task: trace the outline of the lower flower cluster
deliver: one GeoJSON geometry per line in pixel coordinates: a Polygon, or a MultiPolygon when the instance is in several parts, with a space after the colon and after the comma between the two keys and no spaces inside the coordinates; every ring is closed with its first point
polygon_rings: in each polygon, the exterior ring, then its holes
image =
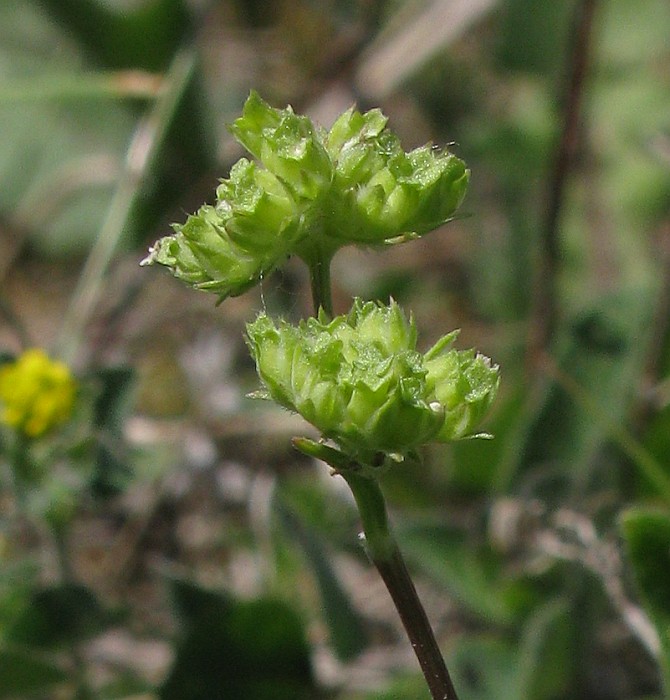
{"type": "Polygon", "coordinates": [[[487,358],[471,350],[459,351],[452,348],[457,332],[445,336],[424,355],[416,349],[416,329],[413,320],[407,318],[395,302],[385,305],[356,299],[350,313],[330,320],[324,316],[308,319],[295,326],[283,321],[276,323],[263,313],[247,327],[247,340],[268,397],[302,416],[326,437],[338,443],[344,452],[368,464],[379,453],[404,455],[431,441],[445,442],[475,436],[474,429],[494,399],[499,383],[499,369],[487,358]]]}

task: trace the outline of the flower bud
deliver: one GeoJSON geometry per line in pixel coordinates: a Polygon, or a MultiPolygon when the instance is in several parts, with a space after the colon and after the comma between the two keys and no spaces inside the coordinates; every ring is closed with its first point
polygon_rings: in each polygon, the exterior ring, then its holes
{"type": "Polygon", "coordinates": [[[477,436],[472,432],[492,403],[497,393],[499,382],[499,367],[491,363],[490,359],[471,350],[459,351],[448,348],[457,335],[452,333],[439,341],[426,355],[427,381],[428,388],[445,409],[445,419],[437,439],[442,442],[477,436]]]}
{"type": "Polygon", "coordinates": [[[167,266],[177,278],[181,279],[195,288],[212,292],[223,298],[239,295],[255,284],[264,272],[264,258],[255,257],[235,244],[226,231],[223,219],[212,206],[204,205],[196,214],[189,216],[185,224],[174,226],[175,234],[161,238],[151,249],[147,257],[142,261],[142,265],[157,263],[167,266]]]}
{"type": "Polygon", "coordinates": [[[406,238],[423,234],[450,220],[464,197],[469,177],[463,162],[450,153],[434,151],[429,145],[405,154],[397,137],[385,128],[386,119],[377,109],[362,115],[350,109],[336,121],[328,135],[329,151],[335,162],[335,174],[332,199],[329,203],[332,211],[333,237],[341,237],[347,241],[369,244],[391,243],[406,238]]]}
{"type": "Polygon", "coordinates": [[[232,168],[230,178],[221,182],[217,190],[218,204],[214,207],[205,204],[195,215],[189,216],[185,224],[174,226],[176,234],[159,239],[142,264],[160,263],[169,267],[175,276],[198,289],[214,292],[224,298],[241,294],[256,283],[288,255],[294,242],[301,232],[301,209],[280,181],[270,172],[245,159],[240,159],[232,168]]]}
{"type": "Polygon", "coordinates": [[[378,305],[373,302],[364,302],[359,299],[355,299],[347,319],[347,328],[356,331],[357,341],[377,347],[384,355],[389,356],[401,351],[415,348],[417,340],[416,327],[412,318],[407,318],[398,304],[392,300],[388,306],[378,305]]]}
{"type": "Polygon", "coordinates": [[[40,349],[28,349],[17,360],[0,367],[0,402],[2,409],[0,416],[1,421],[29,438],[40,437],[70,418],[74,405],[76,390],[76,384],[67,366],[60,361],[52,360],[40,349]]]}
{"type": "Polygon", "coordinates": [[[351,107],[338,117],[328,132],[327,141],[327,148],[333,160],[342,160],[343,155],[357,146],[377,137],[385,130],[388,120],[379,109],[373,109],[364,114],[362,114],[351,107]]]}
{"type": "Polygon", "coordinates": [[[386,305],[356,300],[350,313],[330,320],[310,318],[296,326],[280,321],[277,325],[263,314],[247,327],[247,340],[261,379],[269,396],[285,407],[300,414],[326,437],[337,442],[346,453],[369,464],[377,453],[406,454],[431,441],[447,441],[470,436],[475,425],[490,405],[498,387],[498,370],[485,358],[470,351],[459,352],[450,348],[456,334],[447,335],[425,356],[416,350],[416,327],[395,302],[386,305]]]}
{"type": "Polygon", "coordinates": [[[276,110],[262,100],[257,93],[252,92],[245,105],[242,116],[232,124],[231,129],[236,138],[298,197],[310,200],[316,199],[329,185],[332,175],[332,165],[321,136],[310,120],[306,117],[296,115],[290,107],[283,110],[276,110]]]}
{"type": "Polygon", "coordinates": [[[295,238],[298,226],[300,208],[282,184],[273,174],[242,158],[232,167],[229,180],[222,180],[217,190],[217,204],[216,211],[222,219],[221,223],[232,242],[243,250],[251,252],[256,256],[273,258],[289,249],[295,238]]]}

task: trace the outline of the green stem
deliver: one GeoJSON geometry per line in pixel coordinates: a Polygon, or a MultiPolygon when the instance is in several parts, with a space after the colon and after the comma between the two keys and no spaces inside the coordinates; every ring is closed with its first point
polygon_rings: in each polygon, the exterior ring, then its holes
{"type": "Polygon", "coordinates": [[[315,256],[315,262],[309,264],[312,297],[315,315],[317,316],[320,308],[331,318],[333,317],[333,308],[331,288],[331,282],[330,265],[332,257],[327,255],[315,256]]]}
{"type": "MultiPolygon", "coordinates": [[[[333,467],[348,483],[358,507],[362,522],[367,554],[381,576],[394,603],[418,660],[433,700],[458,700],[457,694],[426,614],[390,527],[383,495],[376,479],[361,475],[361,465],[337,450],[306,438],[294,438],[293,445],[304,453],[322,460],[333,467]]],[[[310,270],[310,281],[315,314],[321,309],[332,319],[333,313],[330,272],[330,265],[333,254],[316,247],[301,255],[310,270]]]]}
{"type": "Polygon", "coordinates": [[[414,650],[431,693],[433,700],[458,700],[457,694],[426,614],[389,525],[384,498],[376,480],[362,476],[351,470],[345,470],[339,473],[347,482],[355,498],[362,520],[367,554],[379,572],[391,596],[414,650]]]}
{"type": "Polygon", "coordinates": [[[19,512],[27,512],[27,502],[28,494],[37,477],[37,468],[30,454],[30,441],[22,433],[17,431],[15,438],[10,444],[8,451],[13,492],[19,512]]]}
{"type": "Polygon", "coordinates": [[[433,700],[459,700],[426,614],[390,527],[384,497],[376,479],[362,475],[360,471],[361,466],[339,451],[322,443],[305,438],[295,437],[292,442],[295,448],[307,455],[324,461],[346,480],[354,496],[362,521],[366,552],[380,574],[389,592],[409,638],[431,693],[433,700]]]}

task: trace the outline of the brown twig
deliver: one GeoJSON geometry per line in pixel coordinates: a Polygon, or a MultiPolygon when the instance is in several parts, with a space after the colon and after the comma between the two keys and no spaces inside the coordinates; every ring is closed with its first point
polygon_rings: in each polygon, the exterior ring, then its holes
{"type": "Polygon", "coordinates": [[[458,700],[458,696],[428,618],[389,525],[384,499],[376,481],[359,475],[353,469],[345,469],[340,472],[353,492],[362,520],[367,554],[377,569],[392,599],[419,663],[433,700],[458,700]]]}
{"type": "Polygon", "coordinates": [[[428,618],[409,573],[390,526],[384,497],[376,478],[361,474],[363,465],[321,442],[316,442],[304,437],[295,437],[292,444],[303,454],[323,461],[330,465],[335,473],[345,479],[354,497],[362,521],[364,545],[367,555],[378,571],[392,599],[419,663],[433,700],[458,700],[458,696],[428,618]]]}
{"type": "Polygon", "coordinates": [[[540,245],[538,275],[535,298],[535,309],[529,346],[531,359],[535,359],[548,347],[556,328],[558,316],[558,303],[556,289],[556,281],[560,259],[559,231],[561,214],[565,199],[565,188],[573,163],[579,139],[581,110],[589,64],[593,22],[597,0],[582,0],[577,4],[572,35],[572,48],[570,52],[562,112],[562,128],[551,173],[549,178],[547,201],[540,245]]]}
{"type": "Polygon", "coordinates": [[[648,357],[646,362],[645,373],[650,391],[646,392],[647,399],[637,417],[637,425],[643,425],[651,412],[659,409],[663,404],[662,398],[658,393],[659,384],[663,375],[664,354],[670,346],[670,222],[666,222],[657,233],[653,253],[658,262],[661,284],[653,320],[651,324],[651,336],[648,357]]]}
{"type": "Polygon", "coordinates": [[[399,549],[398,548],[388,560],[372,560],[384,582],[398,612],[422,671],[432,697],[438,700],[459,700],[456,691],[426,614],[415,588],[399,549]]]}

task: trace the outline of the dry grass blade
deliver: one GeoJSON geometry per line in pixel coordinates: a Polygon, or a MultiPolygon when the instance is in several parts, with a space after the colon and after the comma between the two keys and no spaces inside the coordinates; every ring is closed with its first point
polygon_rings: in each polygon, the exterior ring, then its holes
{"type": "Polygon", "coordinates": [[[356,81],[361,92],[371,98],[379,99],[389,94],[407,79],[436,53],[455,41],[496,5],[496,0],[436,0],[390,36],[384,34],[379,42],[373,44],[357,72],[356,81]]]}

